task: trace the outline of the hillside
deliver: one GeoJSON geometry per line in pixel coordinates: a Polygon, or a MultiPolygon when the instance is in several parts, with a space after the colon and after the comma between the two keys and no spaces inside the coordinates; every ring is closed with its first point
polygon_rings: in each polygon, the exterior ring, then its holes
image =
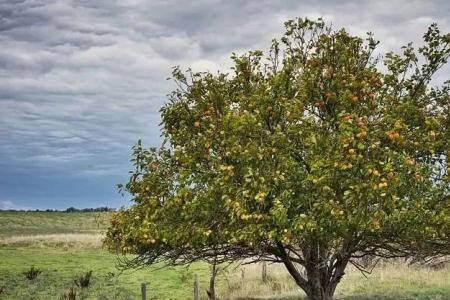
{"type": "Polygon", "coordinates": [[[5,211],[0,211],[0,238],[22,235],[43,235],[52,234],[75,233],[98,233],[106,229],[110,213],[86,212],[76,212],[72,213],[60,212],[25,212],[19,211],[15,212],[5,211]]]}

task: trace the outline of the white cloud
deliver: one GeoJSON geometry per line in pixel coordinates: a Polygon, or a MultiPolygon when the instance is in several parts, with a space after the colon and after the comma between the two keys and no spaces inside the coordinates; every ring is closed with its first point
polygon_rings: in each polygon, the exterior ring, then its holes
{"type": "Polygon", "coordinates": [[[16,205],[12,201],[8,200],[0,200],[0,210],[27,210],[31,209],[29,207],[25,207],[16,205]]]}
{"type": "MultiPolygon", "coordinates": [[[[272,38],[283,33],[283,21],[297,16],[322,17],[336,27],[345,26],[352,33],[362,35],[371,30],[381,42],[381,51],[397,50],[408,41],[419,42],[429,22],[438,22],[443,31],[450,31],[450,2],[442,0],[428,1],[311,1],[222,1],[218,0],[186,1],[148,1],[132,0],[115,2],[111,1],[68,0],[54,1],[47,0],[25,1],[0,1],[0,133],[0,155],[3,167],[0,176],[14,170],[62,168],[67,172],[84,176],[126,173],[130,146],[140,137],[148,145],[159,145],[159,108],[165,101],[165,95],[175,86],[165,80],[170,74],[172,66],[192,67],[196,71],[226,70],[230,65],[229,57],[232,51],[239,53],[252,49],[267,49],[272,38]]],[[[441,82],[448,74],[448,68],[440,73],[441,82]]]]}
{"type": "Polygon", "coordinates": [[[13,201],[5,200],[0,200],[0,209],[3,210],[12,209],[14,206],[12,202],[13,201]]]}

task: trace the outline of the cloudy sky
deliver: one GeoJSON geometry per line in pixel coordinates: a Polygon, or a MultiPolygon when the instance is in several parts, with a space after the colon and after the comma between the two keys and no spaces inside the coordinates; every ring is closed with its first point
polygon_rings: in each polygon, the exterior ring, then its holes
{"type": "MultiPolygon", "coordinates": [[[[115,189],[116,184],[126,181],[129,165],[130,147],[140,137],[148,147],[160,144],[159,117],[158,111],[174,84],[166,80],[173,66],[191,67],[195,70],[226,70],[230,65],[229,57],[231,52],[241,53],[250,49],[267,49],[271,39],[283,33],[282,23],[287,19],[299,16],[322,17],[336,27],[345,26],[350,32],[360,35],[372,30],[381,42],[381,51],[398,50],[401,45],[411,41],[420,42],[420,37],[430,23],[437,22],[444,31],[450,31],[450,1],[397,1],[226,1],[212,0],[190,1],[172,0],[96,0],[0,0],[0,208],[51,208],[111,206],[116,207],[127,204],[127,199],[120,196],[115,189]]],[[[448,79],[448,67],[440,76],[448,79]]]]}

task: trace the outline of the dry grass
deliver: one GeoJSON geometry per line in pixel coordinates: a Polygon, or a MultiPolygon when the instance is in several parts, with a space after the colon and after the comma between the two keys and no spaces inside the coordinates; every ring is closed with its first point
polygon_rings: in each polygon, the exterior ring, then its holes
{"type": "Polygon", "coordinates": [[[276,264],[271,264],[267,265],[267,281],[263,283],[262,276],[262,264],[253,264],[229,268],[222,276],[224,282],[219,290],[219,295],[227,295],[220,298],[221,299],[272,299],[275,295],[278,299],[289,298],[295,296],[304,295],[304,293],[300,290],[282,265],[276,264]]]}
{"type": "Polygon", "coordinates": [[[370,275],[366,278],[357,270],[353,267],[349,267],[342,283],[338,288],[337,295],[345,295],[374,294],[381,291],[387,294],[398,294],[409,291],[420,291],[426,294],[430,294],[436,291],[446,291],[450,289],[450,267],[449,265],[439,270],[434,270],[426,267],[422,267],[414,265],[409,265],[401,261],[384,262],[377,266],[370,275]]]}
{"type": "MultiPolygon", "coordinates": [[[[450,266],[437,270],[415,266],[409,266],[401,261],[380,263],[366,279],[357,269],[351,266],[347,269],[346,274],[336,293],[336,299],[423,299],[437,299],[441,300],[450,299],[440,296],[450,290],[450,266]]],[[[229,268],[222,276],[222,280],[219,291],[220,299],[303,299],[305,295],[295,284],[282,265],[268,265],[268,280],[265,284],[262,280],[262,266],[258,264],[229,268]]]]}
{"type": "Polygon", "coordinates": [[[71,233],[67,234],[49,234],[27,235],[23,235],[0,238],[0,246],[5,245],[3,246],[36,247],[52,247],[76,249],[98,249],[102,247],[102,243],[103,235],[90,233],[71,233]]]}

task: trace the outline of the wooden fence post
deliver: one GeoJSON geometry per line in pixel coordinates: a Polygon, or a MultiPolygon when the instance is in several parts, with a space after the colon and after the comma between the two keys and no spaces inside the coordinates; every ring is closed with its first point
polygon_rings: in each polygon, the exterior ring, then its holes
{"type": "Polygon", "coordinates": [[[265,283],[267,283],[267,263],[268,262],[264,261],[262,263],[262,281],[265,283]]]}
{"type": "Polygon", "coordinates": [[[199,288],[198,277],[196,273],[195,276],[193,288],[194,296],[194,300],[199,300],[199,288]]]}
{"type": "Polygon", "coordinates": [[[146,293],[146,283],[141,283],[141,290],[142,300],[147,300],[146,293]]]}

